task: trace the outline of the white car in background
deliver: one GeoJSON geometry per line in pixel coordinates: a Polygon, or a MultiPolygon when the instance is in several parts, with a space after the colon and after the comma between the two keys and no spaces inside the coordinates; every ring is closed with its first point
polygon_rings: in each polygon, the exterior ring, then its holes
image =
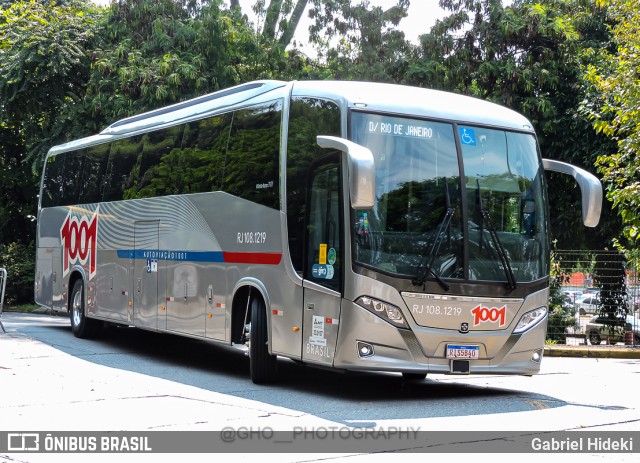
{"type": "Polygon", "coordinates": [[[569,300],[573,304],[579,299],[580,299],[583,295],[582,291],[581,291],[564,290],[563,293],[568,296],[569,300]]]}
{"type": "Polygon", "coordinates": [[[578,298],[575,303],[576,310],[580,315],[593,314],[597,314],[599,310],[600,306],[600,300],[599,293],[587,293],[578,298]]]}

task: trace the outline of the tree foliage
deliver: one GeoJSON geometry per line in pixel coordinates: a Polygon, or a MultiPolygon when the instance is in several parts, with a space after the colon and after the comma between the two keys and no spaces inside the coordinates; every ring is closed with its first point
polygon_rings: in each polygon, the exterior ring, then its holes
{"type": "Polygon", "coordinates": [[[233,55],[232,44],[239,48],[246,44],[248,31],[232,17],[223,13],[217,0],[204,3],[186,0],[121,0],[112,4],[100,25],[100,42],[92,54],[92,69],[85,98],[93,125],[88,131],[94,132],[107,122],[233,85],[246,76],[232,63],[233,55]]]}
{"type": "Polygon", "coordinates": [[[35,255],[34,251],[35,245],[33,242],[12,242],[8,244],[0,243],[0,261],[1,265],[7,272],[7,278],[5,302],[10,305],[27,303],[33,300],[33,284],[35,260],[35,255]]]}
{"type": "Polygon", "coordinates": [[[584,110],[590,117],[596,130],[610,137],[616,144],[615,149],[598,157],[597,164],[607,186],[607,195],[620,215],[624,225],[624,235],[634,247],[640,239],[640,162],[638,156],[640,149],[640,54],[640,2],[636,0],[611,0],[608,10],[610,17],[614,24],[612,28],[612,39],[616,49],[599,49],[596,54],[601,59],[588,66],[587,79],[591,84],[594,91],[592,95],[599,98],[595,101],[591,100],[585,101],[584,110]]]}
{"type": "Polygon", "coordinates": [[[398,27],[401,20],[407,16],[409,0],[397,0],[396,4],[386,10],[378,6],[371,6],[368,0],[354,2],[346,0],[314,1],[309,14],[314,21],[310,29],[310,39],[317,45],[321,58],[325,61],[332,78],[341,79],[353,79],[383,82],[401,82],[409,64],[408,59],[410,46],[403,33],[398,27]]]}
{"type": "Polygon", "coordinates": [[[94,36],[93,24],[98,12],[83,1],[67,2],[63,5],[32,0],[13,3],[8,9],[0,11],[0,108],[0,124],[23,139],[16,141],[25,145],[25,159],[34,160],[42,157],[51,145],[62,137],[66,123],[58,117],[66,107],[82,100],[86,83],[89,77],[89,50],[94,36]]]}

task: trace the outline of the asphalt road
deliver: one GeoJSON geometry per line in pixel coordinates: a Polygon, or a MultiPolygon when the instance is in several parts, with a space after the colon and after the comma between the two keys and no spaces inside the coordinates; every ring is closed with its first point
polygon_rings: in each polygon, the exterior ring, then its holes
{"type": "MultiPolygon", "coordinates": [[[[426,431],[492,431],[515,430],[537,432],[579,430],[640,432],[640,360],[611,358],[543,358],[541,373],[532,377],[492,376],[429,376],[426,381],[405,383],[399,375],[376,373],[345,373],[308,367],[284,359],[279,361],[280,382],[271,386],[256,386],[249,379],[248,357],[236,349],[195,340],[125,328],[114,329],[98,340],[80,340],[71,334],[67,318],[37,314],[4,313],[1,319],[7,332],[0,335],[0,429],[7,431],[121,431],[151,430],[174,431],[218,431],[227,427],[267,428],[282,431],[302,427],[342,427],[376,429],[404,427],[426,431]]],[[[50,461],[51,455],[30,456],[0,455],[0,461],[50,461]]],[[[288,455],[278,461],[310,461],[316,458],[288,455]]],[[[616,455],[617,461],[637,461],[635,455],[616,455]]],[[[603,459],[605,455],[574,455],[582,461],[587,457],[603,459]]],[[[521,455],[525,461],[533,455],[521,455]]]]}

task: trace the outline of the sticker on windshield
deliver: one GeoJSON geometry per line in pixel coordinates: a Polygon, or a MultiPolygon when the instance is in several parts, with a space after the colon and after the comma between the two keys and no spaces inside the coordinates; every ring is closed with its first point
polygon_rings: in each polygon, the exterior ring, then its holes
{"type": "Polygon", "coordinates": [[[327,261],[327,244],[320,244],[319,247],[319,264],[322,265],[326,265],[327,261]]]}
{"type": "Polygon", "coordinates": [[[320,279],[326,279],[331,280],[335,275],[335,271],[333,265],[314,264],[312,267],[312,274],[313,278],[320,279]]]}
{"type": "Polygon", "coordinates": [[[334,265],[337,259],[337,254],[335,249],[334,248],[330,248],[328,251],[327,258],[328,264],[332,266],[333,265],[334,265]]]}
{"type": "Polygon", "coordinates": [[[461,142],[463,145],[474,146],[476,145],[475,131],[474,130],[470,128],[460,127],[459,129],[459,133],[461,142]]]}

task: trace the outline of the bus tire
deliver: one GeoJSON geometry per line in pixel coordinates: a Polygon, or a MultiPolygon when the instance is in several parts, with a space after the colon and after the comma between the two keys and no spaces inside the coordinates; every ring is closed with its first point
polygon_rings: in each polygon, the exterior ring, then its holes
{"type": "Polygon", "coordinates": [[[82,279],[77,279],[74,284],[69,301],[69,310],[72,332],[76,337],[88,339],[94,337],[98,331],[98,322],[95,320],[87,318],[85,314],[84,293],[84,284],[82,279]]]}
{"type": "Polygon", "coordinates": [[[250,373],[253,383],[258,384],[266,384],[274,382],[277,376],[277,356],[269,354],[268,347],[268,336],[266,306],[260,297],[254,297],[251,302],[251,322],[249,351],[250,363],[250,373]]]}

